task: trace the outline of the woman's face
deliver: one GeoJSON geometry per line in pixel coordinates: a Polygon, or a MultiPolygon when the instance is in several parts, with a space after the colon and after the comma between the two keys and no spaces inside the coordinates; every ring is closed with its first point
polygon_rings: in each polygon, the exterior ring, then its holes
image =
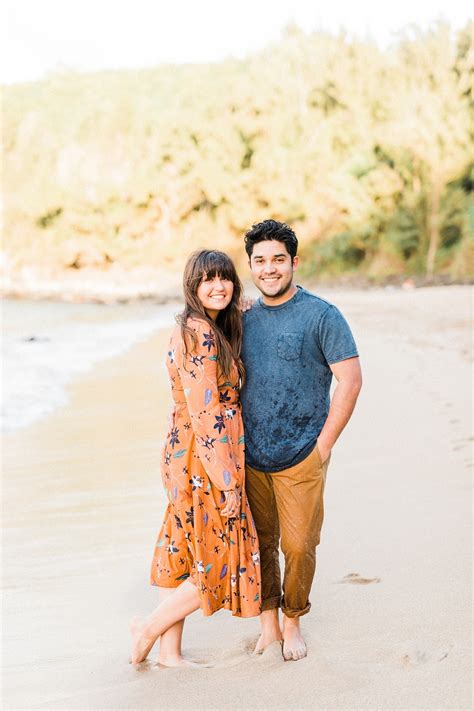
{"type": "Polygon", "coordinates": [[[215,320],[219,312],[226,308],[231,303],[234,287],[234,283],[230,280],[221,278],[219,275],[208,278],[204,276],[197,290],[197,296],[200,302],[211,319],[215,320]]]}

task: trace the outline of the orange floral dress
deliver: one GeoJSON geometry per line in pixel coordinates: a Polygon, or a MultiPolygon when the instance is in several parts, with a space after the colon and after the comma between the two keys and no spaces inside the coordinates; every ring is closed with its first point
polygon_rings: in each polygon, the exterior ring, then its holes
{"type": "Polygon", "coordinates": [[[256,530],[245,493],[244,480],[244,435],[239,396],[239,376],[235,364],[228,380],[220,374],[214,333],[206,322],[191,318],[187,323],[196,333],[198,345],[185,356],[180,327],[175,328],[171,338],[167,361],[174,403],[161,461],[162,479],[169,502],[155,548],[151,572],[151,584],[163,587],[176,587],[187,578],[198,587],[203,615],[210,615],[222,608],[231,610],[233,615],[247,617],[259,615],[261,610],[259,551],[256,530]],[[242,501],[240,516],[235,519],[220,515],[225,503],[224,490],[238,489],[242,501]]]}

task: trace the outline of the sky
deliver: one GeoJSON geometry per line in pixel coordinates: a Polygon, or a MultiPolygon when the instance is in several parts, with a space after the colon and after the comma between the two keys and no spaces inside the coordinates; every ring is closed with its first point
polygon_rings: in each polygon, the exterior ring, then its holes
{"type": "Polygon", "coordinates": [[[58,70],[94,71],[106,68],[112,69],[149,67],[164,63],[191,63],[219,61],[227,57],[242,57],[277,40],[288,23],[296,24],[305,32],[320,29],[336,32],[343,27],[352,35],[364,38],[369,37],[383,47],[394,41],[399,30],[413,23],[425,28],[439,19],[447,20],[455,29],[462,27],[473,13],[467,0],[343,0],[259,0],[75,0],[3,0],[0,80],[3,84],[41,79],[58,70]]]}

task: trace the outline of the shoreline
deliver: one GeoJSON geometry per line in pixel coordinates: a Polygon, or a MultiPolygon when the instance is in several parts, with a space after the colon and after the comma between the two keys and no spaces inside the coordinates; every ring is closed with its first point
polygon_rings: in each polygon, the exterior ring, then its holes
{"type": "MultiPolygon", "coordinates": [[[[167,273],[151,270],[133,270],[112,274],[103,271],[83,269],[44,277],[28,273],[23,277],[3,275],[0,295],[1,299],[76,303],[115,304],[126,304],[140,302],[149,302],[162,305],[182,300],[181,276],[174,273],[167,273]]],[[[335,277],[320,274],[318,278],[307,276],[296,281],[310,290],[319,289],[341,291],[349,290],[364,291],[391,288],[407,289],[446,286],[470,286],[474,284],[474,276],[463,278],[453,278],[445,274],[439,274],[429,278],[419,275],[401,274],[378,278],[370,278],[364,275],[348,273],[335,277]]],[[[246,273],[242,279],[246,290],[252,290],[254,286],[246,273]]]]}

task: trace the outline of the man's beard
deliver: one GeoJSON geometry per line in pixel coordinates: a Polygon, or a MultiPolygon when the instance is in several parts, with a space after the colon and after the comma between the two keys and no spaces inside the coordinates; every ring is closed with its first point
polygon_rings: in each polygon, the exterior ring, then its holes
{"type": "Polygon", "coordinates": [[[268,298],[278,298],[282,296],[288,292],[292,285],[293,271],[289,277],[288,281],[281,285],[279,290],[276,292],[269,292],[265,291],[260,287],[265,284],[262,282],[259,287],[260,291],[268,298]]]}

